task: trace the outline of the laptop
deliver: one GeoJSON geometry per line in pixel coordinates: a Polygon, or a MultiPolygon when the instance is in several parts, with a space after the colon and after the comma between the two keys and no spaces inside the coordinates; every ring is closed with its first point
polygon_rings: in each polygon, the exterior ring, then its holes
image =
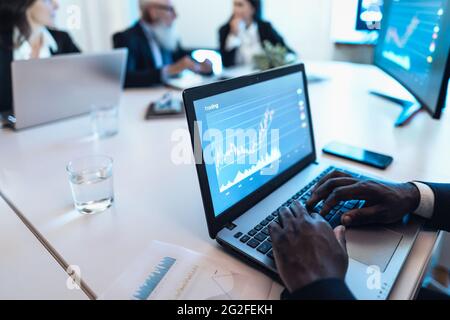
{"type": "Polygon", "coordinates": [[[13,113],[5,117],[11,126],[17,130],[28,128],[71,117],[78,116],[90,112],[93,105],[110,105],[119,103],[122,91],[128,52],[127,49],[119,49],[107,53],[97,54],[73,54],[56,56],[51,58],[16,61],[12,63],[13,105],[13,113]]]}
{"type": "MultiPolygon", "coordinates": [[[[278,279],[268,227],[272,223],[278,223],[278,210],[284,206],[288,206],[296,199],[304,205],[311,195],[311,190],[320,179],[333,170],[339,169],[361,178],[369,178],[366,174],[327,163],[317,163],[313,126],[304,64],[298,64],[186,90],[183,94],[205,212],[210,236],[230,252],[259,267],[278,279]]],[[[411,215],[398,224],[387,226],[373,226],[347,230],[347,238],[350,261],[346,282],[357,299],[383,300],[387,299],[421,228],[422,220],[411,215]]],[[[343,214],[351,209],[364,206],[365,202],[356,200],[340,203],[326,218],[332,227],[339,225],[343,214]]],[[[321,204],[314,210],[319,212],[321,204]]]]}

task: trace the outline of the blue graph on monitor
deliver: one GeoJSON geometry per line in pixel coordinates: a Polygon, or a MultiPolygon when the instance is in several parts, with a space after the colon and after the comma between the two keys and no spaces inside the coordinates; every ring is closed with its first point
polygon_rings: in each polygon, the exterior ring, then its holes
{"type": "Polygon", "coordinates": [[[395,21],[391,19],[390,25],[386,32],[385,40],[382,53],[383,57],[390,61],[407,72],[412,72],[418,77],[427,77],[431,69],[431,66],[434,60],[434,55],[436,47],[436,41],[439,37],[441,20],[444,13],[443,2],[436,0],[429,0],[405,1],[399,0],[393,2],[390,17],[396,17],[395,21]]]}
{"type": "Polygon", "coordinates": [[[150,274],[141,287],[136,292],[133,297],[137,300],[147,300],[164,278],[176,262],[176,259],[169,257],[164,257],[161,261],[157,266],[154,271],[150,274]]]}

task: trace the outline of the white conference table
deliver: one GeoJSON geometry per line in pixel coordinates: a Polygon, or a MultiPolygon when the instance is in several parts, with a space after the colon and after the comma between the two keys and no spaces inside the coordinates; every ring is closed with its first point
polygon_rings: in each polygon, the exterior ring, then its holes
{"type": "MultiPolygon", "coordinates": [[[[5,151],[0,158],[0,189],[8,197],[52,247],[55,256],[66,264],[79,266],[88,291],[92,297],[99,296],[124,272],[131,262],[142,253],[153,239],[183,246],[214,258],[232,260],[239,269],[247,266],[225,253],[208,235],[196,172],[193,165],[174,165],[170,154],[181,138],[189,154],[191,149],[185,118],[145,121],[144,116],[148,103],[168,91],[161,88],[144,90],[127,90],[121,102],[121,130],[118,136],[105,140],[93,140],[90,136],[89,117],[82,117],[19,132],[0,130],[0,144],[5,151]],[[114,158],[114,171],[116,203],[112,210],[96,216],[82,216],[74,211],[65,166],[72,159],[91,154],[105,154],[114,158]]],[[[310,85],[310,96],[318,151],[328,142],[337,140],[395,156],[395,161],[391,168],[384,172],[360,166],[353,166],[390,179],[405,180],[418,179],[422,180],[445,181],[450,149],[446,148],[450,134],[450,126],[448,114],[438,123],[422,112],[407,128],[395,129],[393,124],[400,111],[397,106],[368,94],[369,90],[383,90],[387,93],[407,95],[402,87],[374,67],[342,63],[307,63],[307,69],[318,75],[326,76],[328,81],[310,85]]],[[[423,276],[438,235],[436,232],[422,232],[391,294],[390,299],[412,299],[423,276]]],[[[332,160],[348,165],[348,161],[332,160]]]]}
{"type": "Polygon", "coordinates": [[[74,286],[67,286],[68,278],[67,274],[33,234],[6,203],[1,197],[0,200],[0,251],[1,255],[0,262],[0,300],[30,299],[49,300],[76,300],[89,299],[81,290],[69,290],[74,286]]]}

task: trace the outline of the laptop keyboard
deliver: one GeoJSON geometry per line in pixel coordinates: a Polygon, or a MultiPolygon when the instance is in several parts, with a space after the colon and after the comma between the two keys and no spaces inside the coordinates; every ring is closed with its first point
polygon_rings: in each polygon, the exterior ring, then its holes
{"type": "MultiPolygon", "coordinates": [[[[272,241],[269,234],[269,226],[273,223],[279,223],[279,210],[284,207],[290,207],[294,201],[300,201],[302,205],[306,205],[306,203],[312,195],[312,188],[323,178],[337,168],[333,167],[330,167],[322,173],[305,187],[298,192],[271,214],[253,228],[246,234],[240,232],[236,233],[234,237],[244,243],[273,260],[272,241]]],[[[342,202],[332,209],[328,215],[323,218],[334,228],[341,224],[341,217],[346,213],[353,209],[362,207],[364,205],[364,201],[353,200],[351,201],[342,202]]],[[[311,211],[319,213],[323,207],[323,200],[311,211]]],[[[345,170],[340,170],[351,175],[356,178],[366,178],[359,175],[345,170]]]]}

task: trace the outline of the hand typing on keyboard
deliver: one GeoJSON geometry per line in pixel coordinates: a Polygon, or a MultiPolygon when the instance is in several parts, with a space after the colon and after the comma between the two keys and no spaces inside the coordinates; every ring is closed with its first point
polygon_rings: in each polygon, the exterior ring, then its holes
{"type": "Polygon", "coordinates": [[[284,207],[279,210],[279,223],[271,223],[269,229],[273,245],[273,250],[278,272],[287,289],[292,293],[302,288],[319,280],[326,279],[344,279],[348,268],[348,256],[346,248],[345,233],[345,228],[341,226],[333,230],[327,222],[317,214],[309,214],[299,201],[295,201],[288,207],[284,207]]]}
{"type": "Polygon", "coordinates": [[[342,224],[346,226],[352,226],[381,223],[382,224],[388,224],[398,222],[407,214],[414,212],[419,205],[420,199],[420,192],[414,184],[410,183],[389,183],[373,180],[357,178],[349,174],[339,171],[333,171],[320,180],[314,188],[311,196],[306,205],[309,210],[316,210],[325,218],[335,211],[336,206],[347,203],[353,204],[360,201],[365,201],[352,208],[350,204],[345,212],[340,215],[342,224]]]}
{"type": "MultiPolygon", "coordinates": [[[[344,214],[353,209],[362,207],[364,205],[364,201],[354,200],[349,201],[342,201],[337,204],[323,216],[326,221],[334,228],[341,224],[341,218],[344,214]]],[[[306,205],[308,201],[311,197],[315,186],[325,177],[335,169],[334,167],[330,167],[323,172],[285,203],[280,207],[289,207],[293,202],[297,200],[304,206],[306,205]]],[[[324,202],[320,201],[319,203],[315,203],[315,205],[308,208],[310,213],[314,212],[317,213],[323,211],[324,202]]]]}

